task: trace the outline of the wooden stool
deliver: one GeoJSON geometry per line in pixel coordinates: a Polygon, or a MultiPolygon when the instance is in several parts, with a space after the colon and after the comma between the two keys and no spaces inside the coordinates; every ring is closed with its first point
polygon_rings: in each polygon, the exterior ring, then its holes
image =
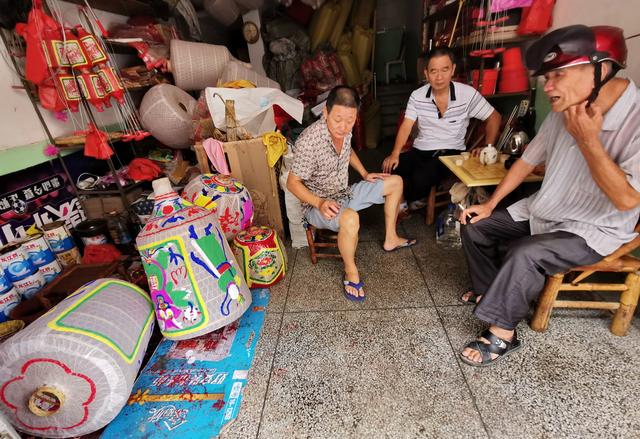
{"type": "Polygon", "coordinates": [[[640,260],[628,254],[640,246],[640,237],[636,237],[634,240],[622,246],[616,251],[599,262],[588,266],[576,267],[572,269],[567,273],[562,273],[547,277],[546,285],[539,298],[535,312],[530,325],[533,330],[543,333],[547,328],[551,313],[554,308],[571,308],[604,309],[616,311],[609,329],[614,335],[623,336],[627,333],[637,305],[640,293],[640,277],[637,272],[640,268],[640,260]],[[619,302],[598,301],[577,301],[557,300],[557,296],[560,291],[599,291],[620,292],[619,302]],[[582,281],[596,272],[608,272],[627,273],[624,283],[590,283],[582,281]],[[573,280],[565,281],[565,275],[574,274],[579,273],[573,280]]]}
{"type": "Polygon", "coordinates": [[[330,251],[332,249],[338,250],[337,233],[328,230],[318,229],[305,221],[304,225],[310,253],[310,257],[313,264],[317,264],[318,258],[341,258],[341,254],[330,251]],[[329,249],[328,251],[321,251],[325,249],[329,249]]]}
{"type": "Polygon", "coordinates": [[[425,220],[427,225],[432,225],[435,221],[435,211],[437,207],[446,206],[451,202],[449,194],[449,191],[442,191],[438,192],[436,186],[432,186],[427,200],[426,211],[426,216],[425,220]],[[441,197],[446,196],[445,199],[441,197]]]}

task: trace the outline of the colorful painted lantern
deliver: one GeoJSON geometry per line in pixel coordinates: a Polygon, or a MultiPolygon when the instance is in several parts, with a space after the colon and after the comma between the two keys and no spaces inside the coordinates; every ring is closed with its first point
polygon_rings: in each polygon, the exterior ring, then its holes
{"type": "Polygon", "coordinates": [[[232,240],[239,231],[244,230],[252,224],[254,211],[252,199],[246,187],[240,182],[231,176],[219,174],[203,174],[189,182],[185,188],[182,195],[184,199],[196,205],[212,210],[218,220],[227,240],[232,240]]]}
{"type": "Polygon", "coordinates": [[[286,270],[286,251],[276,232],[271,228],[263,226],[251,226],[247,230],[239,232],[233,241],[234,247],[234,252],[241,266],[247,282],[250,288],[254,288],[269,287],[284,278],[286,270]]]}
{"type": "Polygon", "coordinates": [[[153,329],[154,317],[152,304],[147,293],[134,285],[117,279],[98,279],[83,286],[37,320],[4,342],[0,346],[0,410],[17,429],[29,434],[53,438],[81,436],[99,430],[113,419],[126,403],[141,364],[153,329]]]}
{"type": "Polygon", "coordinates": [[[239,274],[240,270],[231,249],[222,232],[214,212],[192,204],[179,197],[173,190],[168,179],[164,178],[153,182],[155,194],[155,206],[152,216],[136,239],[145,269],[161,332],[167,339],[182,340],[202,335],[227,325],[240,317],[251,304],[251,295],[247,284],[239,274]]]}

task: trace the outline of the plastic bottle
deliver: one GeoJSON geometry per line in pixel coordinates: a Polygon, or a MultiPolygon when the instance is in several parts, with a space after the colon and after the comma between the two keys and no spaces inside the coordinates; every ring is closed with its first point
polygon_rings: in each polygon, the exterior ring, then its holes
{"type": "Polygon", "coordinates": [[[436,221],[436,242],[444,248],[455,249],[461,248],[460,228],[460,224],[457,219],[456,213],[457,207],[453,204],[449,204],[447,210],[442,212],[438,217],[436,221]]]}
{"type": "Polygon", "coordinates": [[[129,245],[132,241],[130,234],[120,215],[117,211],[113,211],[108,214],[108,219],[109,231],[113,240],[116,245],[129,245]]]}

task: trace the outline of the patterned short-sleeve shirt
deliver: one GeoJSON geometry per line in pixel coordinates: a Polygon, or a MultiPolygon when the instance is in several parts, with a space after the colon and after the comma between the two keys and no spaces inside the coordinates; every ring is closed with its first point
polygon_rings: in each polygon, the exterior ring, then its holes
{"type": "MultiPolygon", "coordinates": [[[[348,184],[348,172],[351,149],[351,134],[345,137],[343,147],[339,155],[334,146],[327,126],[326,119],[322,117],[303,131],[296,141],[294,151],[294,158],[291,172],[300,178],[308,189],[319,197],[338,201],[350,198],[351,194],[348,184]]],[[[304,205],[305,210],[309,209],[310,205],[304,205]]]]}

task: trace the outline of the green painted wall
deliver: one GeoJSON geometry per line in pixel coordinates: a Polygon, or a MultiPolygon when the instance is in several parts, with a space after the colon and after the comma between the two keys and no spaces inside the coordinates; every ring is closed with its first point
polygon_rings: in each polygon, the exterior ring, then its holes
{"type": "MultiPolygon", "coordinates": [[[[26,145],[14,147],[6,150],[0,151],[0,175],[4,175],[19,171],[27,168],[51,160],[42,153],[48,142],[44,141],[26,145]]],[[[78,149],[74,149],[67,151],[63,151],[62,154],[64,156],[76,151],[78,149]]]]}

